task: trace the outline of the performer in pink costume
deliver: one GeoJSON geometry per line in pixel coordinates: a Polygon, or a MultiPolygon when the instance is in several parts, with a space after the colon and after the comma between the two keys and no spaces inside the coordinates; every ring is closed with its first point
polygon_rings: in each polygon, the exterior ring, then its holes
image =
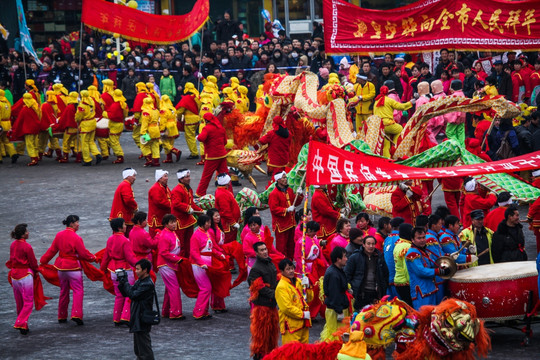
{"type": "MultiPolygon", "coordinates": [[[[439,133],[444,132],[444,130],[446,125],[445,121],[444,116],[440,115],[432,118],[429,120],[426,133],[429,138],[430,142],[437,144],[436,137],[439,133]]],[[[443,85],[440,80],[436,80],[431,83],[431,88],[433,96],[432,99],[436,99],[441,98],[446,96],[443,90],[443,85]]]]}
{"type": "MultiPolygon", "coordinates": [[[[218,210],[214,208],[210,208],[212,209],[207,210],[206,214],[211,220],[211,226],[208,232],[209,232],[213,242],[213,247],[219,252],[224,253],[222,247],[225,242],[225,235],[222,228],[221,223],[221,217],[218,210]]],[[[217,313],[224,313],[228,311],[225,304],[224,298],[218,296],[212,293],[211,298],[211,308],[217,313]]]]}
{"type": "Polygon", "coordinates": [[[147,225],[147,214],[141,211],[137,211],[134,215],[132,220],[134,224],[133,228],[130,232],[130,239],[131,245],[137,261],[143,258],[147,259],[153,263],[152,250],[157,250],[158,243],[159,237],[153,239],[150,235],[145,229],[147,225]]]}
{"type": "Polygon", "coordinates": [[[262,224],[261,218],[258,216],[251,216],[247,224],[249,226],[250,232],[246,234],[243,240],[242,244],[244,253],[246,260],[248,271],[248,276],[256,260],[256,254],[253,248],[253,245],[258,242],[265,242],[264,234],[260,231],[262,224]]]}
{"type": "MultiPolygon", "coordinates": [[[[320,228],[319,224],[314,221],[309,221],[306,225],[305,250],[305,258],[306,274],[312,273],[313,262],[318,259],[324,260],[319,240],[316,235],[319,230],[313,230],[318,227],[320,228]]],[[[295,250],[294,259],[296,263],[296,272],[301,275],[302,271],[302,235],[296,242],[295,246],[295,250]]]]}
{"type": "Polygon", "coordinates": [[[337,234],[332,240],[330,244],[330,252],[336,247],[340,246],[345,248],[349,243],[349,234],[351,227],[350,220],[343,218],[338,220],[336,228],[337,230],[337,234]]]}
{"type": "Polygon", "coordinates": [[[179,283],[177,278],[178,264],[184,260],[179,256],[180,252],[180,242],[175,232],[177,225],[177,218],[173,215],[167,214],[163,217],[162,224],[165,228],[159,233],[158,250],[158,254],[157,265],[165,286],[165,291],[162,309],[162,317],[168,317],[172,320],[183,320],[185,317],[182,312],[182,303],[179,283]]]}
{"type": "Polygon", "coordinates": [[[207,319],[212,317],[208,312],[210,296],[212,292],[212,286],[209,278],[207,274],[208,267],[212,265],[212,255],[225,259],[225,255],[213,247],[214,242],[209,231],[213,221],[206,215],[200,215],[197,221],[198,228],[195,231],[191,239],[190,246],[190,258],[195,279],[199,288],[199,291],[193,312],[193,317],[198,320],[207,319]]]}
{"type": "MultiPolygon", "coordinates": [[[[303,233],[302,222],[303,213],[303,209],[302,209],[297,212],[297,216],[299,221],[299,223],[295,229],[295,242],[299,239],[301,239],[303,233]]],[[[311,209],[307,209],[307,214],[306,223],[313,220],[312,217],[312,213],[311,209]]]]}
{"type": "Polygon", "coordinates": [[[69,215],[62,223],[67,226],[65,230],[61,231],[57,234],[50,247],[40,259],[40,264],[47,264],[58,252],[59,254],[54,265],[57,270],[60,283],[60,290],[58,316],[59,323],[63,323],[67,322],[70,288],[73,292],[73,302],[71,314],[71,319],[79,325],[83,325],[83,308],[84,288],[82,276],[82,270],[80,261],[86,261],[91,262],[95,261],[95,256],[86,249],[82,239],[76,232],[79,228],[79,217],[76,215],[69,215]]]}
{"type": "Polygon", "coordinates": [[[38,265],[31,245],[26,242],[29,235],[26,224],[18,224],[12,232],[11,236],[14,240],[10,247],[10,255],[8,267],[11,269],[9,273],[16,303],[17,313],[17,317],[14,328],[19,330],[21,334],[27,335],[29,331],[28,326],[28,321],[33,309],[34,303],[34,276],[37,276],[38,265]]]}
{"type": "Polygon", "coordinates": [[[113,231],[113,235],[108,239],[105,251],[100,268],[104,273],[108,270],[111,274],[111,278],[114,286],[115,296],[113,319],[115,326],[119,326],[123,323],[127,324],[130,319],[130,301],[128,297],[123,296],[118,287],[119,284],[115,270],[122,269],[126,270],[129,284],[132,285],[135,283],[135,279],[133,269],[137,261],[132,249],[130,241],[124,236],[127,228],[124,218],[115,218],[110,221],[110,226],[113,231]]]}

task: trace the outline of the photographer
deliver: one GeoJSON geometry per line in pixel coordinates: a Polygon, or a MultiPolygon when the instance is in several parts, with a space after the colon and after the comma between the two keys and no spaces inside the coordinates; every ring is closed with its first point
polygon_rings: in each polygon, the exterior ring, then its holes
{"type": "Polygon", "coordinates": [[[155,287],[149,275],[151,267],[150,261],[146,259],[141,259],[136,263],[135,272],[138,278],[133,286],[129,284],[126,272],[117,271],[117,276],[119,283],[119,288],[122,294],[131,299],[131,309],[130,332],[134,334],[134,352],[138,359],[154,359],[151,343],[150,333],[151,329],[151,325],[143,322],[142,319],[144,313],[152,312],[155,287]]]}

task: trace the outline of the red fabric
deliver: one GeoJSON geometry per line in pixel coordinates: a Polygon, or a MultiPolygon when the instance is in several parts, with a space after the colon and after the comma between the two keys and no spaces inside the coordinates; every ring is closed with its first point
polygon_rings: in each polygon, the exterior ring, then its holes
{"type": "Polygon", "coordinates": [[[25,277],[30,273],[36,274],[38,270],[38,265],[32,246],[23,239],[19,239],[12,242],[10,246],[10,255],[9,259],[6,263],[6,267],[10,269],[11,277],[17,280],[25,277]]]}
{"type": "Polygon", "coordinates": [[[98,269],[96,267],[85,261],[81,261],[81,266],[83,271],[87,278],[91,280],[92,281],[104,281],[104,273],[98,269]]]}
{"type": "Polygon", "coordinates": [[[61,132],[65,130],[67,128],[77,128],[78,126],[76,121],[75,120],[75,115],[77,111],[77,104],[68,104],[62,112],[59,118],[58,125],[55,130],[55,132],[61,132]]]}
{"type": "Polygon", "coordinates": [[[123,233],[114,233],[107,241],[105,251],[100,266],[100,270],[106,273],[109,271],[114,271],[118,269],[125,269],[134,268],[137,261],[135,254],[133,252],[130,241],[125,236],[123,233]]]}
{"type": "Polygon", "coordinates": [[[104,109],[107,111],[108,119],[109,117],[110,121],[117,122],[124,122],[125,117],[124,116],[124,110],[121,105],[120,102],[114,102],[109,106],[104,109]]]}
{"type": "Polygon", "coordinates": [[[44,278],[47,282],[58,287],[60,287],[60,282],[58,276],[58,272],[56,268],[52,265],[47,264],[43,264],[39,266],[39,271],[44,278]]]}
{"type": "Polygon", "coordinates": [[[94,102],[95,118],[98,119],[102,118],[103,110],[102,106],[96,99],[92,98],[93,102],[94,102]]]}
{"type": "Polygon", "coordinates": [[[320,237],[325,237],[331,234],[335,233],[337,222],[340,216],[338,209],[334,206],[326,192],[322,189],[316,189],[313,194],[311,202],[312,217],[314,221],[318,222],[320,226],[320,230],[317,235],[320,237]]]}
{"type": "Polygon", "coordinates": [[[178,265],[178,271],[176,272],[178,281],[183,293],[190,298],[197,298],[199,291],[198,285],[195,280],[192,268],[192,264],[186,259],[178,265]]]}
{"type": "Polygon", "coordinates": [[[54,266],[59,270],[79,270],[86,261],[94,261],[96,257],[85,248],[82,238],[71,228],[67,228],[57,234],[50,247],[40,259],[40,264],[46,264],[58,253],[59,253],[54,266]]]}
{"type": "Polygon", "coordinates": [[[106,92],[102,94],[101,95],[101,99],[102,99],[106,109],[111,106],[114,102],[113,96],[110,94],[106,92]]]}
{"type": "Polygon", "coordinates": [[[14,139],[23,139],[24,135],[35,134],[39,134],[41,128],[41,124],[40,119],[38,115],[34,109],[23,106],[12,128],[12,135],[14,139]]]}
{"type": "Polygon", "coordinates": [[[197,137],[198,140],[204,144],[206,160],[211,160],[223,158],[227,155],[228,151],[224,148],[227,142],[227,138],[225,129],[221,125],[217,119],[213,122],[208,122],[201,132],[197,137]]]}
{"type": "Polygon", "coordinates": [[[269,195],[268,203],[272,216],[272,230],[275,232],[282,232],[292,228],[296,225],[294,214],[294,212],[288,212],[286,209],[292,205],[298,206],[302,201],[304,196],[298,196],[296,203],[294,205],[295,193],[289,186],[285,191],[281,191],[277,185],[276,186],[269,195]]]}
{"type": "Polygon", "coordinates": [[[174,232],[166,228],[165,228],[155,237],[159,237],[158,243],[158,247],[157,268],[165,265],[169,266],[172,270],[178,271],[178,263],[184,259],[180,256],[172,253],[175,248],[180,246],[179,240],[174,232]]]}
{"type": "MultiPolygon", "coordinates": [[[[289,228],[288,230],[282,231],[275,231],[276,245],[277,250],[288,258],[293,260],[294,256],[294,251],[295,247],[294,236],[295,228],[289,228]]],[[[274,259],[273,260],[274,263],[274,259]]]]}
{"type": "Polygon", "coordinates": [[[113,199],[109,220],[116,218],[123,218],[127,225],[133,225],[132,219],[134,213],[137,208],[138,210],[138,205],[135,200],[132,187],[130,182],[124,179],[118,186],[115,192],[113,199]]]}
{"type": "Polygon", "coordinates": [[[241,244],[235,241],[221,245],[221,247],[226,255],[231,256],[235,259],[238,264],[239,272],[237,277],[231,285],[231,289],[237,286],[241,283],[247,279],[247,268],[244,257],[243,249],[241,244]]]}
{"type": "Polygon", "coordinates": [[[184,95],[178,103],[175,108],[178,110],[180,108],[184,108],[189,111],[195,114],[199,114],[199,108],[195,100],[195,95],[189,94],[185,95],[184,95]]]}
{"type": "Polygon", "coordinates": [[[410,187],[414,194],[411,198],[408,198],[405,193],[399,187],[393,192],[391,196],[392,210],[392,217],[402,217],[405,221],[407,223],[414,225],[417,217],[421,212],[420,207],[421,209],[420,201],[422,194],[422,190],[417,186],[410,187]]]}
{"type": "Polygon", "coordinates": [[[285,167],[289,162],[289,150],[291,142],[291,136],[284,138],[276,134],[276,130],[272,130],[258,140],[262,145],[268,144],[268,158],[267,165],[275,167],[285,167]]]}
{"type": "Polygon", "coordinates": [[[504,212],[505,212],[507,208],[506,206],[501,206],[503,207],[498,207],[490,211],[486,216],[484,220],[484,225],[487,229],[488,228],[494,232],[496,231],[498,226],[504,219],[504,212]]]}
{"type": "Polygon", "coordinates": [[[331,262],[330,255],[332,248],[331,244],[334,238],[337,234],[338,233],[334,233],[327,238],[327,242],[325,246],[322,249],[323,255],[326,260],[330,265],[331,262]]]}
{"type": "Polygon", "coordinates": [[[55,112],[53,107],[50,103],[46,102],[42,104],[41,109],[41,121],[40,125],[41,125],[40,129],[43,131],[47,130],[49,126],[53,125],[51,124],[56,124],[56,117],[55,112]]]}
{"type": "Polygon", "coordinates": [[[212,285],[212,294],[218,297],[223,298],[230,296],[231,283],[232,277],[231,273],[229,270],[229,263],[227,259],[222,259],[212,256],[212,266],[208,267],[207,274],[212,285]]]}
{"type": "Polygon", "coordinates": [[[389,89],[387,86],[383,86],[380,88],[380,92],[375,99],[376,105],[376,107],[379,107],[384,106],[385,102],[385,96],[388,95],[389,91],[389,89]]]}
{"type": "Polygon", "coordinates": [[[192,10],[188,13],[181,15],[157,15],[130,8],[130,7],[112,3],[101,0],[93,0],[91,1],[83,1],[82,14],[81,21],[91,28],[101,30],[108,33],[119,33],[125,38],[155,44],[170,44],[179,42],[188,38],[200,29],[208,18],[210,9],[209,0],[200,0],[196,1],[192,10]]]}
{"type": "Polygon", "coordinates": [[[49,300],[53,298],[49,297],[48,297],[44,295],[43,287],[42,282],[40,276],[36,273],[33,278],[34,282],[33,289],[34,287],[34,299],[35,309],[39,311],[40,310],[47,304],[46,300],[49,300]]]}
{"type": "Polygon", "coordinates": [[[464,229],[472,225],[471,220],[470,213],[474,210],[483,210],[485,217],[488,212],[497,202],[497,197],[493,194],[489,194],[486,198],[478,194],[466,194],[462,216],[462,224],[464,229]]]}
{"type": "Polygon", "coordinates": [[[240,221],[241,216],[241,212],[238,204],[234,196],[230,190],[224,187],[219,186],[216,190],[215,195],[215,207],[219,212],[221,216],[221,223],[223,227],[224,233],[230,232],[232,226],[240,221]]]}
{"type": "Polygon", "coordinates": [[[162,220],[165,214],[171,214],[171,193],[168,187],[156,182],[150,189],[148,193],[148,223],[149,227],[160,227],[162,224],[162,220]]]}
{"type": "Polygon", "coordinates": [[[538,178],[534,181],[532,182],[532,186],[537,187],[535,188],[540,188],[540,177],[538,178]]]}
{"type": "Polygon", "coordinates": [[[144,99],[147,97],[151,97],[151,94],[150,94],[146,92],[138,92],[134,100],[134,103],[132,108],[131,111],[135,113],[136,112],[141,112],[141,109],[143,105],[144,99]]]}
{"type": "Polygon", "coordinates": [[[172,214],[176,216],[178,220],[178,228],[182,229],[193,226],[197,220],[193,214],[189,214],[189,210],[191,209],[195,211],[203,211],[198,205],[196,205],[193,199],[193,189],[187,187],[183,184],[179,183],[171,192],[171,198],[172,214]]]}

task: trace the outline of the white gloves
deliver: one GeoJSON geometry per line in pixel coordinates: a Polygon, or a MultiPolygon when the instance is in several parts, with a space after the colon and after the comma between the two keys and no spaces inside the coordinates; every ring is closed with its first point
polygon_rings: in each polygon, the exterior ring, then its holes
{"type": "Polygon", "coordinates": [[[303,314],[303,319],[309,320],[310,318],[310,312],[308,311],[304,311],[303,314]]]}
{"type": "Polygon", "coordinates": [[[453,254],[452,257],[454,260],[458,260],[457,259],[459,255],[460,254],[453,254]]]}
{"type": "Polygon", "coordinates": [[[473,254],[477,254],[477,247],[474,245],[470,245],[468,249],[469,251],[469,253],[473,254]]]}
{"type": "Polygon", "coordinates": [[[340,214],[340,218],[344,218],[343,219],[347,218],[345,214],[341,213],[340,214]]]}
{"type": "Polygon", "coordinates": [[[478,256],[474,255],[471,255],[471,262],[475,262],[478,261],[478,256]]]}
{"type": "Polygon", "coordinates": [[[198,73],[197,76],[200,80],[202,77],[203,77],[201,73],[198,73]]]}
{"type": "Polygon", "coordinates": [[[301,285],[304,287],[309,287],[309,278],[307,276],[303,276],[305,277],[302,277],[301,281],[301,285]]]}
{"type": "Polygon", "coordinates": [[[399,184],[399,188],[403,191],[404,191],[404,192],[408,190],[410,188],[403,182],[399,184]]]}
{"type": "Polygon", "coordinates": [[[298,187],[298,189],[296,191],[297,194],[301,195],[303,194],[303,190],[302,187],[298,187]]]}
{"type": "Polygon", "coordinates": [[[295,210],[295,206],[291,206],[287,208],[287,212],[294,212],[295,210]]]}
{"type": "Polygon", "coordinates": [[[406,196],[409,198],[411,198],[414,194],[412,190],[408,189],[407,191],[406,189],[406,196]]]}
{"type": "Polygon", "coordinates": [[[337,314],[337,320],[340,324],[344,319],[344,313],[340,313],[342,314],[337,314]]]}
{"type": "Polygon", "coordinates": [[[191,207],[188,212],[189,214],[193,214],[194,212],[194,211],[191,207]]]}
{"type": "Polygon", "coordinates": [[[358,96],[358,100],[361,101],[363,100],[363,97],[362,96],[358,96]]]}
{"type": "Polygon", "coordinates": [[[416,103],[416,99],[414,98],[410,100],[411,104],[414,105],[416,103]]]}
{"type": "Polygon", "coordinates": [[[237,223],[236,223],[232,226],[236,229],[239,229],[240,227],[241,226],[237,223]]]}

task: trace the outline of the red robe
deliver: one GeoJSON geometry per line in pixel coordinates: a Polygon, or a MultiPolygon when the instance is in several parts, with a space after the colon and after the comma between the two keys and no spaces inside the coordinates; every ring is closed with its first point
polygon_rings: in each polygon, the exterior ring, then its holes
{"type": "Polygon", "coordinates": [[[339,212],[333,204],[328,195],[323,189],[316,189],[313,194],[311,202],[312,216],[314,221],[318,222],[320,226],[320,230],[317,235],[323,239],[332,234],[335,233],[337,222],[340,216],[339,212]]]}
{"type": "Polygon", "coordinates": [[[274,232],[283,232],[292,228],[296,225],[295,216],[295,212],[288,212],[286,209],[293,205],[298,205],[302,202],[303,196],[299,196],[295,204],[293,204],[295,197],[294,191],[289,186],[285,191],[281,191],[277,185],[276,186],[269,196],[268,202],[272,216],[272,227],[274,232]]]}
{"type": "Polygon", "coordinates": [[[78,126],[75,120],[75,116],[77,111],[77,104],[73,103],[66,106],[65,110],[64,110],[59,118],[57,127],[53,130],[56,132],[61,132],[69,128],[77,128],[78,126]]]}
{"type": "Polygon", "coordinates": [[[134,103],[132,108],[131,111],[135,113],[136,112],[141,112],[141,109],[145,98],[152,95],[145,92],[141,92],[137,93],[135,100],[134,98],[134,103]]]}
{"type": "Polygon", "coordinates": [[[115,192],[111,209],[109,220],[116,218],[123,218],[127,225],[133,225],[132,219],[134,212],[138,209],[138,205],[134,198],[133,190],[130,182],[124,179],[118,186],[115,192]]]}
{"type": "Polygon", "coordinates": [[[134,268],[137,261],[137,259],[132,249],[131,243],[122,232],[117,232],[108,238],[103,258],[100,265],[100,270],[105,273],[107,270],[112,271],[119,269],[127,269],[134,268]]]}
{"type": "Polygon", "coordinates": [[[279,168],[288,166],[289,160],[289,150],[291,142],[291,136],[284,138],[276,134],[276,130],[271,130],[264,136],[259,139],[259,142],[264,145],[264,144],[268,144],[268,156],[267,165],[273,167],[279,168]]]}
{"type": "Polygon", "coordinates": [[[148,195],[148,200],[149,204],[148,211],[148,223],[149,227],[162,227],[162,220],[165,214],[171,214],[171,193],[168,187],[162,185],[157,181],[150,189],[148,195]]]}
{"type": "Polygon", "coordinates": [[[421,207],[420,200],[422,196],[422,189],[417,186],[412,186],[411,189],[414,193],[412,197],[408,198],[405,193],[399,187],[393,192],[391,196],[392,210],[392,217],[402,217],[405,221],[407,223],[414,225],[416,220],[416,217],[421,214],[421,207]]]}
{"type": "Polygon", "coordinates": [[[215,197],[215,208],[219,211],[221,218],[221,223],[223,227],[224,232],[230,232],[232,226],[240,221],[241,214],[239,206],[232,192],[225,187],[220,187],[216,188],[215,197]]]}
{"type": "Polygon", "coordinates": [[[14,139],[22,139],[25,135],[29,135],[38,134],[41,130],[41,122],[39,117],[35,110],[26,106],[23,106],[12,128],[13,134],[14,139]]]}
{"type": "Polygon", "coordinates": [[[508,207],[504,206],[500,206],[490,211],[486,216],[484,220],[484,225],[487,229],[488,228],[494,232],[496,231],[498,226],[503,219],[504,221],[504,213],[508,207]]]}
{"type": "Polygon", "coordinates": [[[193,197],[193,193],[192,189],[187,187],[183,184],[179,183],[171,192],[171,198],[172,214],[177,217],[178,221],[178,229],[184,229],[195,225],[197,221],[194,215],[189,213],[189,210],[192,209],[195,211],[203,211],[200,207],[195,204],[193,197]]]}
{"type": "MultiPolygon", "coordinates": [[[[101,96],[102,99],[105,105],[105,108],[109,107],[114,101],[113,97],[108,93],[103,93],[101,96]]],[[[97,111],[96,113],[96,118],[97,116],[97,111]]],[[[95,99],[94,100],[95,102],[95,99]]],[[[97,104],[97,101],[96,102],[97,104]]],[[[142,104],[141,105],[142,107],[142,104]]]]}
{"type": "Polygon", "coordinates": [[[68,227],[65,230],[58,232],[50,247],[40,259],[40,264],[47,264],[58,252],[59,254],[55,261],[54,267],[58,270],[70,271],[81,270],[81,264],[79,260],[87,261],[90,262],[95,261],[95,256],[86,249],[82,239],[73,229],[68,227]]]}
{"type": "Polygon", "coordinates": [[[46,102],[42,104],[41,109],[41,129],[42,131],[46,131],[51,125],[56,124],[56,114],[54,108],[50,103],[46,102]]]}
{"type": "Polygon", "coordinates": [[[105,108],[106,109],[109,120],[115,122],[119,122],[123,123],[124,121],[124,111],[121,106],[119,102],[113,102],[111,105],[105,108]]]}
{"type": "Polygon", "coordinates": [[[497,198],[494,194],[490,194],[485,197],[475,193],[466,193],[465,195],[464,206],[462,216],[462,224],[464,229],[472,225],[470,213],[474,210],[478,209],[483,210],[485,217],[488,212],[497,202],[497,198]]]}
{"type": "Polygon", "coordinates": [[[102,106],[96,99],[92,98],[94,102],[95,116],[95,117],[98,121],[101,117],[102,118],[103,109],[102,106]]]}

